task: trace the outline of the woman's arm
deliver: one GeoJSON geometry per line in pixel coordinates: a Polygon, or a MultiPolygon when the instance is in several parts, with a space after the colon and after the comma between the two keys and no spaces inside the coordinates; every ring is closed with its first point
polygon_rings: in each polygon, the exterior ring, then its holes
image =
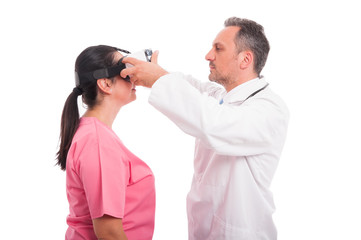
{"type": "Polygon", "coordinates": [[[94,231],[96,235],[99,240],[127,240],[127,238],[124,232],[122,223],[122,219],[112,217],[112,216],[107,215],[103,215],[102,217],[95,219],[93,219],[93,225],[94,231]]]}

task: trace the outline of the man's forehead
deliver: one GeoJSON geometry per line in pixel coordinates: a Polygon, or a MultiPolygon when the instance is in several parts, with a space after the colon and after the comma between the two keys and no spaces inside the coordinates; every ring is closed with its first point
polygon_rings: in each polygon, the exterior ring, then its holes
{"type": "Polygon", "coordinates": [[[234,26],[228,26],[230,27],[226,27],[220,31],[216,37],[213,42],[213,45],[219,44],[223,45],[228,44],[234,41],[235,35],[240,29],[240,27],[234,26]]]}

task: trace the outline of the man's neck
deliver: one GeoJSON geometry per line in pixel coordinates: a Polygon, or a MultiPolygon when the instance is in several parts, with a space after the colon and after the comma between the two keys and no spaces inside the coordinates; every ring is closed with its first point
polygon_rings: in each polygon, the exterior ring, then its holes
{"type": "Polygon", "coordinates": [[[229,92],[236,87],[242,84],[254,79],[258,77],[258,75],[256,74],[252,74],[246,77],[240,78],[237,80],[227,85],[224,85],[224,89],[225,88],[227,92],[229,92]]]}

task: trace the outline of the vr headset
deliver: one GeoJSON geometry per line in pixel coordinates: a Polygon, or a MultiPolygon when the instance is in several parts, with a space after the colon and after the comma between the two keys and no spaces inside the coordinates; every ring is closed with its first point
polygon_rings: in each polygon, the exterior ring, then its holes
{"type": "MultiPolygon", "coordinates": [[[[117,48],[114,48],[118,51],[129,54],[129,55],[122,57],[118,62],[116,66],[108,68],[97,69],[97,70],[90,72],[78,74],[75,70],[75,82],[76,86],[80,86],[80,82],[82,83],[91,81],[92,82],[102,78],[110,78],[120,74],[120,73],[123,69],[128,68],[132,66],[131,64],[126,64],[122,63],[123,58],[126,57],[132,57],[143,61],[147,61],[150,62],[153,53],[151,49],[145,49],[136,53],[132,54],[129,51],[117,48]]],[[[130,77],[128,76],[123,80],[130,82],[130,77]]]]}

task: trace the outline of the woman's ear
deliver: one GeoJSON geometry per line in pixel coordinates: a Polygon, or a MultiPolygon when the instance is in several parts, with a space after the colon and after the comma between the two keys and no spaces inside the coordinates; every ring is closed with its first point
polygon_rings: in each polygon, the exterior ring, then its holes
{"type": "Polygon", "coordinates": [[[103,79],[98,79],[97,81],[97,85],[100,90],[104,93],[107,94],[111,94],[112,92],[112,84],[111,80],[106,78],[101,78],[103,79]]]}
{"type": "Polygon", "coordinates": [[[253,53],[250,51],[244,51],[239,54],[240,69],[244,70],[245,69],[253,66],[253,53]]]}

